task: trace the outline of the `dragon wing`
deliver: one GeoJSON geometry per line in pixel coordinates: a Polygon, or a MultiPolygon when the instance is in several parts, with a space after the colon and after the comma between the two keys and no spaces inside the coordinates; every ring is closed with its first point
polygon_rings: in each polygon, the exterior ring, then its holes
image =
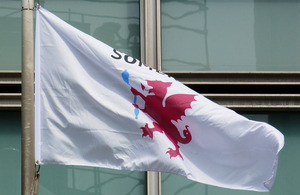
{"type": "Polygon", "coordinates": [[[185,110],[189,108],[191,108],[191,103],[194,101],[196,101],[195,98],[196,95],[190,94],[176,94],[169,96],[166,100],[166,105],[164,108],[166,114],[169,121],[174,120],[176,121],[181,119],[182,116],[185,116],[185,110]]]}

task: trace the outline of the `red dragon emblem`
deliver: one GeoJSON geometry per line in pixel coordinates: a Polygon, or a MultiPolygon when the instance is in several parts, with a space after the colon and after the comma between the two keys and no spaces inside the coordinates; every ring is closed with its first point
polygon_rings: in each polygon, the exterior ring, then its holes
{"type": "Polygon", "coordinates": [[[165,82],[154,80],[156,81],[147,80],[147,85],[152,88],[148,90],[141,84],[142,89],[144,92],[148,91],[146,96],[139,92],[135,88],[131,87],[131,91],[135,97],[139,96],[145,101],[145,106],[142,110],[136,103],[133,103],[134,106],[151,117],[154,120],[152,129],[149,126],[147,122],[144,127],[141,128],[143,132],[142,137],[149,136],[152,140],[154,132],[164,133],[167,137],[174,145],[175,149],[169,148],[167,152],[170,156],[170,158],[179,156],[183,159],[182,155],[180,154],[179,147],[178,143],[185,144],[189,143],[192,139],[192,136],[188,128],[190,126],[186,125],[183,131],[183,136],[180,134],[179,129],[171,122],[174,121],[182,120],[181,117],[185,116],[185,109],[191,108],[191,104],[195,99],[196,95],[188,94],[176,94],[166,97],[168,87],[170,87],[173,82],[165,82]]]}

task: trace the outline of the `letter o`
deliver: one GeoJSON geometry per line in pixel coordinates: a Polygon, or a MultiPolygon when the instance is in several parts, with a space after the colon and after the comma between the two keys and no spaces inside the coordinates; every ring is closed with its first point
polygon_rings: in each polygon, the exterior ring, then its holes
{"type": "Polygon", "coordinates": [[[129,57],[130,56],[126,55],[125,54],[124,59],[127,63],[133,64],[136,63],[136,59],[131,57],[132,59],[132,61],[129,61],[128,57],[129,59],[129,57]]]}

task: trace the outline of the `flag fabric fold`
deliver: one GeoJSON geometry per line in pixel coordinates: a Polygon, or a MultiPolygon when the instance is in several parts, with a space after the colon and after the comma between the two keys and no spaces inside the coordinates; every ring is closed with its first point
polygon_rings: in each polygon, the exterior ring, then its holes
{"type": "Polygon", "coordinates": [[[274,181],[277,167],[278,155],[284,144],[284,137],[279,131],[266,123],[251,121],[229,109],[216,104],[167,75],[154,69],[150,68],[138,60],[112,48],[90,36],[76,29],[40,6],[37,10],[36,27],[36,74],[35,78],[36,134],[36,159],[41,164],[57,164],[91,166],[136,171],[156,171],[167,172],[181,175],[198,182],[227,188],[260,191],[269,191],[274,181]]]}

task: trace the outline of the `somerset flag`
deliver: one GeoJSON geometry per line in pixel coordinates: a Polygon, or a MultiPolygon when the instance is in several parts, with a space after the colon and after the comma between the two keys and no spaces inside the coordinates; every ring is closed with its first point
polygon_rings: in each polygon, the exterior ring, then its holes
{"type": "Polygon", "coordinates": [[[249,120],[228,109],[214,103],[167,75],[150,68],[138,60],[116,50],[71,26],[41,7],[37,10],[36,35],[36,158],[41,164],[59,164],[92,166],[137,171],[157,171],[173,173],[184,176],[192,180],[221,187],[259,191],[268,191],[271,187],[275,178],[277,166],[278,154],[284,144],[284,137],[279,131],[267,124],[249,120]]]}

